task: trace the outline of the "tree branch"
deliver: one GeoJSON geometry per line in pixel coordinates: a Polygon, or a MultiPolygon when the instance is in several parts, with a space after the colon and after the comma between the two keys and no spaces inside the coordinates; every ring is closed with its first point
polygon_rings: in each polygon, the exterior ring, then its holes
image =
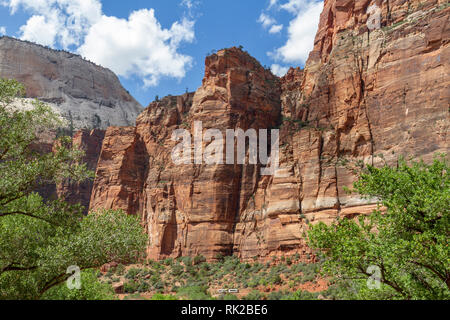
{"type": "Polygon", "coordinates": [[[30,213],[19,211],[14,211],[12,212],[0,213],[0,218],[3,217],[13,215],[22,215],[26,216],[40,220],[44,221],[52,225],[58,226],[60,225],[48,219],[34,215],[30,213]]]}

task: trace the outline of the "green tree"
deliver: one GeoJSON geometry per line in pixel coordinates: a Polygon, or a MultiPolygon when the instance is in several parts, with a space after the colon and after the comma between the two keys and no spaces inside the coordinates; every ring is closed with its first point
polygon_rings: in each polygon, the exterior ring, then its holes
{"type": "Polygon", "coordinates": [[[72,206],[60,200],[45,200],[34,191],[42,186],[69,178],[75,181],[82,181],[93,176],[80,161],[84,153],[71,145],[70,137],[61,137],[53,153],[45,153],[37,151],[38,137],[61,126],[62,122],[50,108],[39,101],[35,101],[33,108],[18,108],[14,105],[21,102],[15,98],[22,96],[25,88],[16,81],[0,79],[0,299],[39,299],[50,289],[64,282],[71,275],[66,273],[68,266],[78,266],[81,270],[95,268],[112,261],[127,262],[137,259],[144,250],[146,242],[146,238],[136,217],[126,215],[118,211],[105,211],[93,213],[86,217],[82,215],[82,207],[78,205],[72,206]]]}
{"type": "Polygon", "coordinates": [[[115,300],[114,292],[112,286],[106,283],[102,283],[98,278],[99,271],[93,270],[86,270],[81,272],[81,286],[80,290],[70,290],[65,284],[61,284],[54,287],[48,290],[42,297],[43,300],[115,300]]]}
{"type": "Polygon", "coordinates": [[[321,223],[311,228],[309,232],[309,244],[324,253],[327,258],[324,271],[328,274],[344,281],[351,279],[352,289],[347,291],[347,298],[372,299],[450,299],[449,231],[450,189],[449,166],[445,156],[441,155],[435,158],[432,164],[426,164],[422,161],[406,161],[400,158],[396,167],[384,166],[380,168],[369,166],[361,171],[358,180],[354,185],[354,191],[366,198],[379,199],[379,203],[385,208],[385,213],[381,209],[368,216],[360,216],[358,220],[342,219],[329,226],[321,223]]]}

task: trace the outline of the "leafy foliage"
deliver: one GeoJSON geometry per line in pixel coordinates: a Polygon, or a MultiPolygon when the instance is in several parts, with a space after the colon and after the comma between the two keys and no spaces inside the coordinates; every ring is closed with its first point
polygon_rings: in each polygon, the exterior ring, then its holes
{"type": "Polygon", "coordinates": [[[353,286],[347,298],[372,299],[450,299],[449,233],[450,187],[448,160],[443,155],[435,158],[432,164],[428,165],[423,162],[406,161],[400,157],[397,167],[392,168],[386,165],[380,168],[369,166],[363,171],[354,186],[355,191],[367,198],[377,198],[386,209],[385,214],[378,210],[367,217],[361,216],[358,221],[343,219],[329,226],[321,223],[313,227],[309,233],[309,241],[311,246],[324,252],[328,258],[325,264],[325,272],[340,279],[351,279],[353,286]],[[380,281],[380,288],[370,289],[367,283],[369,277],[380,281]],[[374,275],[375,270],[379,270],[379,275],[374,275]]]}
{"type": "Polygon", "coordinates": [[[114,292],[112,288],[109,284],[103,283],[98,280],[98,271],[92,270],[86,270],[81,272],[81,285],[82,285],[80,290],[70,290],[64,283],[54,287],[49,290],[43,295],[42,299],[47,300],[115,300],[114,292]]]}
{"type": "Polygon", "coordinates": [[[156,294],[152,296],[151,300],[178,300],[175,296],[171,295],[156,294]]]}
{"type": "Polygon", "coordinates": [[[84,217],[82,213],[82,207],[78,205],[72,206],[60,200],[45,201],[34,191],[45,184],[56,183],[67,177],[77,182],[93,176],[80,161],[84,152],[71,145],[70,139],[66,137],[60,138],[53,153],[39,152],[36,147],[40,135],[61,125],[61,120],[50,108],[37,101],[30,110],[14,107],[12,103],[21,103],[16,100],[24,91],[23,86],[13,80],[0,79],[0,299],[38,299],[49,290],[65,281],[70,276],[65,272],[69,266],[76,265],[82,270],[98,267],[108,262],[115,261],[129,262],[137,259],[145,247],[146,237],[136,217],[129,216],[117,211],[103,211],[84,217]]]}
{"type": "Polygon", "coordinates": [[[184,286],[186,287],[179,288],[177,294],[177,296],[183,300],[211,300],[212,298],[207,292],[207,287],[205,286],[184,286]]]}

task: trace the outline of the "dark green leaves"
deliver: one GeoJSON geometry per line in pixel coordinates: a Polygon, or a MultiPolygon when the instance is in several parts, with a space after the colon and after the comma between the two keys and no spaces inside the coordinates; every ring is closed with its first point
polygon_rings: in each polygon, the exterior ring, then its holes
{"type": "Polygon", "coordinates": [[[381,168],[370,166],[360,174],[360,178],[354,185],[355,191],[368,198],[377,198],[387,211],[382,213],[378,211],[367,217],[360,217],[359,221],[344,219],[330,226],[322,223],[312,228],[309,233],[309,242],[311,246],[325,252],[327,259],[325,272],[340,279],[351,279],[357,289],[353,298],[388,299],[450,299],[450,252],[448,241],[450,234],[450,185],[448,161],[441,154],[429,166],[423,162],[410,162],[400,159],[396,168],[385,166],[381,168]],[[366,282],[372,274],[367,270],[371,265],[380,271],[381,289],[369,289],[366,282]]]}
{"type": "MultiPolygon", "coordinates": [[[[104,211],[93,213],[86,217],[82,215],[83,208],[79,205],[70,205],[61,200],[45,201],[35,191],[39,186],[58,182],[69,177],[73,181],[82,181],[93,176],[82,162],[83,152],[73,145],[69,137],[61,137],[53,147],[52,152],[45,152],[38,147],[42,144],[39,139],[61,126],[62,121],[51,109],[40,102],[36,101],[31,106],[24,107],[18,98],[23,94],[23,86],[13,80],[0,80],[0,299],[37,299],[57,285],[61,290],[45,297],[72,298],[85,298],[92,295],[91,291],[75,293],[60,288],[69,275],[65,273],[69,266],[77,266],[82,270],[96,268],[108,262],[115,261],[125,263],[135,261],[144,253],[147,239],[137,217],[129,216],[119,211],[104,211]]],[[[91,274],[85,274],[87,280],[95,289],[99,283],[93,282],[91,274]]]]}

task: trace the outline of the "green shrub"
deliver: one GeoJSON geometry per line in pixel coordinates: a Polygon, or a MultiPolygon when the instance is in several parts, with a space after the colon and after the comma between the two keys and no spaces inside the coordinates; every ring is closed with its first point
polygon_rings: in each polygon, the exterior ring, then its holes
{"type": "Polygon", "coordinates": [[[172,266],[171,273],[174,277],[177,277],[183,274],[184,272],[184,267],[180,264],[176,264],[172,266]]]}
{"type": "Polygon", "coordinates": [[[91,270],[81,271],[81,287],[79,290],[75,289],[71,290],[67,287],[66,283],[61,284],[52,288],[45,293],[42,297],[43,300],[115,300],[114,292],[111,286],[108,284],[100,282],[97,277],[98,271],[91,270]]]}
{"type": "Polygon", "coordinates": [[[214,258],[219,262],[223,262],[224,261],[224,257],[221,253],[217,253],[214,258]]]}
{"type": "Polygon", "coordinates": [[[156,294],[152,296],[151,300],[178,300],[176,296],[170,295],[156,294]]]}
{"type": "Polygon", "coordinates": [[[144,281],[142,281],[139,285],[137,289],[138,292],[143,293],[141,292],[146,292],[150,291],[150,287],[148,283],[144,281]]]}
{"type": "Polygon", "coordinates": [[[124,285],[124,292],[127,293],[135,293],[139,291],[139,283],[133,280],[134,281],[126,282],[124,285]]]}
{"type": "Polygon", "coordinates": [[[282,291],[273,291],[275,292],[271,292],[267,297],[267,300],[285,300],[289,297],[288,294],[282,291]]]}
{"type": "Polygon", "coordinates": [[[172,258],[168,258],[164,260],[163,263],[164,265],[168,266],[172,266],[173,264],[173,260],[172,258]]]}
{"type": "Polygon", "coordinates": [[[130,268],[125,276],[125,278],[132,280],[137,278],[140,273],[140,270],[136,268],[131,268],[131,270],[130,268]]]}
{"type": "Polygon", "coordinates": [[[271,276],[271,277],[269,281],[270,284],[281,284],[282,282],[282,280],[279,274],[278,274],[271,276]]]}
{"type": "Polygon", "coordinates": [[[306,291],[302,291],[300,290],[286,297],[289,300],[317,300],[319,293],[313,293],[306,291]]]}
{"type": "Polygon", "coordinates": [[[192,258],[190,257],[181,257],[180,260],[185,266],[192,266],[192,258]]]}
{"type": "Polygon", "coordinates": [[[264,298],[265,297],[264,294],[256,290],[252,290],[247,296],[243,297],[243,300],[260,300],[264,298]]]}
{"type": "Polygon", "coordinates": [[[197,265],[201,263],[206,262],[206,258],[204,256],[200,255],[199,255],[193,258],[195,259],[193,261],[194,265],[197,265]]]}
{"type": "Polygon", "coordinates": [[[114,270],[114,273],[118,275],[123,275],[125,271],[125,266],[123,264],[119,264],[114,270]]]}
{"type": "Polygon", "coordinates": [[[187,287],[182,287],[178,289],[177,296],[178,297],[184,300],[211,300],[212,298],[207,292],[207,288],[203,286],[185,286],[187,287]]]}
{"type": "Polygon", "coordinates": [[[160,280],[158,281],[157,282],[153,284],[153,288],[156,290],[160,290],[165,288],[165,285],[163,281],[160,280]]]}

